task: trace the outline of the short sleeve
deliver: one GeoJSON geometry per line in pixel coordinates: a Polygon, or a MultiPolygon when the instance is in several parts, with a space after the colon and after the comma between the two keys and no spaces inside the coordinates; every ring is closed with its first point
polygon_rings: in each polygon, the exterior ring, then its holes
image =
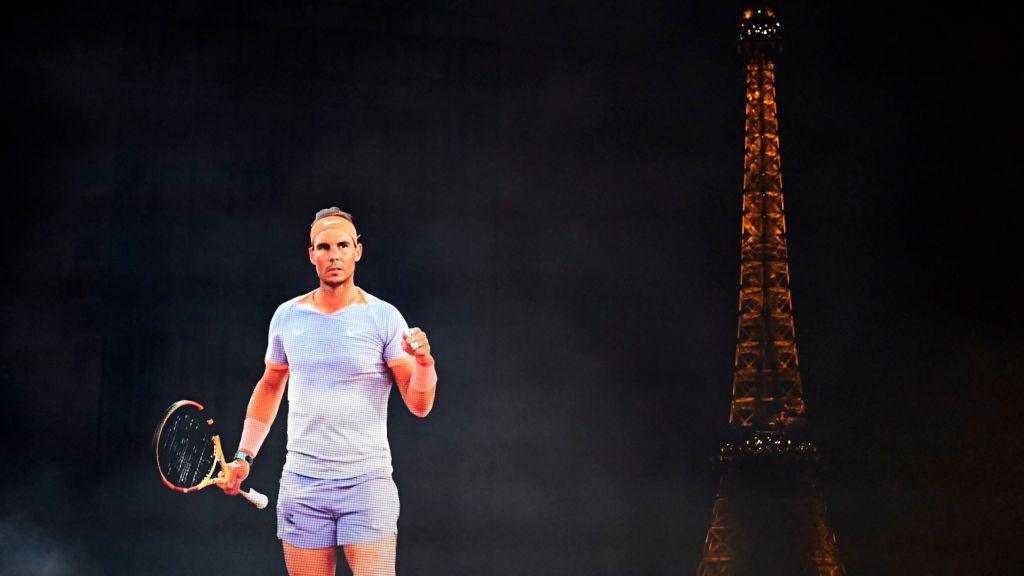
{"type": "Polygon", "coordinates": [[[383,358],[386,363],[397,358],[407,357],[409,355],[402,349],[403,335],[404,331],[408,329],[408,324],[400,312],[393,305],[387,305],[385,313],[384,324],[385,328],[383,358]]]}
{"type": "Polygon", "coordinates": [[[284,318],[289,308],[287,303],[279,306],[272,318],[270,324],[268,338],[268,345],[265,357],[266,364],[273,366],[288,366],[288,359],[284,347],[282,332],[284,324],[284,318]]]}

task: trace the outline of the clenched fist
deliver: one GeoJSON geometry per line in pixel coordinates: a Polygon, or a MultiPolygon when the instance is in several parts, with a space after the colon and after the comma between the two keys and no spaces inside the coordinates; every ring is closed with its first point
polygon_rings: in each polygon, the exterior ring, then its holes
{"type": "Polygon", "coordinates": [[[430,345],[426,335],[419,327],[414,327],[404,331],[402,346],[407,353],[414,356],[417,362],[422,365],[430,364],[433,360],[430,351],[430,345]]]}

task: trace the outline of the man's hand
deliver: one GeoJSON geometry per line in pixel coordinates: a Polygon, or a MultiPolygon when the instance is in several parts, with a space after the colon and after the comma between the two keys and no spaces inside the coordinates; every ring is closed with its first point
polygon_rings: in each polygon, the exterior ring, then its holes
{"type": "MultiPolygon", "coordinates": [[[[218,485],[227,495],[233,496],[238,494],[240,485],[249,475],[250,467],[249,463],[243,459],[238,459],[224,466],[227,468],[229,481],[218,485]]],[[[218,478],[225,478],[224,469],[218,474],[218,478]]]]}
{"type": "Polygon", "coordinates": [[[429,342],[425,333],[417,327],[406,330],[403,334],[402,348],[409,354],[414,356],[417,362],[422,365],[427,365],[432,363],[433,359],[430,353],[430,347],[429,342]]]}

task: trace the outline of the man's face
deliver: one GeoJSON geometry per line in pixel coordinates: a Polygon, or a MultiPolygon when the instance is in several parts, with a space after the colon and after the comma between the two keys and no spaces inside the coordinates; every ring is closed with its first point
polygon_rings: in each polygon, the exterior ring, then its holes
{"type": "Polygon", "coordinates": [[[332,229],[327,229],[317,235],[314,240],[314,244],[309,248],[309,258],[311,263],[315,265],[320,280],[325,284],[332,286],[338,286],[351,279],[355,271],[355,263],[360,260],[362,251],[362,244],[354,244],[354,240],[346,233],[340,230],[332,229]]]}

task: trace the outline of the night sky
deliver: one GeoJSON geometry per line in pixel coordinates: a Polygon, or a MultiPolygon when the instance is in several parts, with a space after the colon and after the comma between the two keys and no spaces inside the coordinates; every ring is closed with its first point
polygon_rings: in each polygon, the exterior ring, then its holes
{"type": "MultiPolygon", "coordinates": [[[[262,371],[268,321],[278,304],[317,286],[305,254],[308,226],[317,209],[336,205],[354,214],[365,246],[356,284],[394,305],[430,335],[440,378],[436,407],[427,419],[415,418],[393,394],[388,430],[402,503],[397,572],[407,575],[695,575],[719,475],[711,462],[727,432],[738,289],[744,82],[735,44],[739,3],[628,2],[318,2],[296,8],[275,2],[46,5],[9,17],[2,43],[5,122],[0,372],[8,407],[0,459],[0,572],[7,574],[283,574],[274,516],[212,490],[185,496],[162,487],[149,450],[152,431],[169,403],[187,397],[207,404],[233,451],[252,388],[262,371]]],[[[787,2],[780,7],[785,44],[776,75],[797,342],[812,436],[829,457],[822,481],[849,574],[1005,574],[1023,562],[1020,430],[1024,300],[1020,290],[1018,112],[1012,87],[1021,51],[1014,15],[968,3],[955,10],[858,2],[787,2]]],[[[249,480],[275,500],[285,446],[285,404],[249,480]]]]}

